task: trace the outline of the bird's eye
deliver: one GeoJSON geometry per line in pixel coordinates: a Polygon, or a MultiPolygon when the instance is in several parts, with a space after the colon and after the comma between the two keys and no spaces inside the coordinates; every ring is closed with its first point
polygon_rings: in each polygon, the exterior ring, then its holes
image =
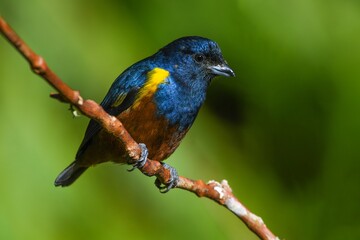
{"type": "Polygon", "coordinates": [[[196,54],[195,53],[194,58],[196,62],[200,62],[204,61],[205,57],[203,54],[196,54]]]}

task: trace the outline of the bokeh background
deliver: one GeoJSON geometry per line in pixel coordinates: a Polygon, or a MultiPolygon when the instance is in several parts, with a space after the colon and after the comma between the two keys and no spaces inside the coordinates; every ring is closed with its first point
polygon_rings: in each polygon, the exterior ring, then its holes
{"type": "MultiPolygon", "coordinates": [[[[224,55],[237,74],[236,78],[220,78],[213,81],[206,103],[192,129],[178,150],[168,161],[181,175],[196,179],[227,179],[238,197],[255,213],[262,217],[270,229],[283,239],[360,239],[360,31],[360,2],[350,0],[262,0],[134,1],[8,0],[0,0],[0,13],[38,54],[43,56],[54,71],[73,88],[80,90],[83,96],[100,102],[114,79],[129,65],[153,53],[172,40],[185,35],[200,35],[216,40],[222,48],[224,55]]],[[[54,188],[53,181],[58,173],[72,161],[88,121],[85,117],[73,119],[67,106],[49,98],[48,94],[53,91],[45,82],[30,72],[27,62],[0,36],[0,239],[232,239],[257,239],[239,220],[225,209],[210,201],[180,190],[173,190],[167,194],[160,194],[153,184],[154,179],[145,177],[137,171],[128,174],[126,166],[106,164],[90,169],[70,188],[54,188]]]]}

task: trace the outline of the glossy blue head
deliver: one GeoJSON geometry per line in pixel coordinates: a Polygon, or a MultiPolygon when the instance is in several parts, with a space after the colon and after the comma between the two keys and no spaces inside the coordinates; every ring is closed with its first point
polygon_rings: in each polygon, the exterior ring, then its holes
{"type": "Polygon", "coordinates": [[[157,103],[159,114],[165,116],[174,124],[179,124],[182,129],[188,128],[192,123],[205,99],[207,89],[212,78],[219,76],[227,76],[225,77],[235,76],[234,72],[227,64],[223,57],[220,49],[217,43],[209,39],[198,37],[183,37],[172,42],[161,49],[152,57],[157,66],[169,71],[170,75],[165,83],[160,85],[155,97],[157,103]]]}
{"type": "Polygon", "coordinates": [[[220,48],[217,43],[209,39],[195,36],[187,37],[180,38],[172,42],[158,51],[157,55],[167,62],[171,70],[174,70],[172,74],[178,74],[180,78],[194,80],[195,76],[199,80],[203,80],[208,81],[219,75],[228,77],[231,76],[235,76],[234,72],[227,64],[222,55],[220,48]]]}

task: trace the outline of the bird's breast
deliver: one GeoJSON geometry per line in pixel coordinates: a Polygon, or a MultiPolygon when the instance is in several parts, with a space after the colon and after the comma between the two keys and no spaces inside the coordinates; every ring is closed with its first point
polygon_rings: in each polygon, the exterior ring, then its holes
{"type": "Polygon", "coordinates": [[[149,95],[142,98],[140,103],[130,108],[119,115],[118,117],[133,138],[139,143],[145,143],[149,152],[149,158],[160,161],[165,159],[171,155],[175,150],[177,148],[188,129],[179,128],[179,124],[171,124],[169,120],[165,116],[158,113],[157,105],[154,101],[153,95],[149,95]]]}

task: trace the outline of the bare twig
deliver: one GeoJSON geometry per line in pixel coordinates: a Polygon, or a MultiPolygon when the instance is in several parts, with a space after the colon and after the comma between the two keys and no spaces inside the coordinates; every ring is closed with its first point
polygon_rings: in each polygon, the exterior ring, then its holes
{"type": "MultiPolygon", "coordinates": [[[[4,37],[8,40],[29,63],[33,72],[39,75],[59,92],[50,96],[61,101],[69,103],[75,106],[85,115],[99,122],[106,131],[115,136],[124,147],[133,164],[140,158],[141,150],[139,146],[126,130],[122,124],[117,118],[106,113],[99,104],[91,100],[84,100],[78,91],[74,91],[59,78],[47,65],[44,59],[31,50],[31,49],[15,32],[5,21],[1,16],[0,19],[0,31],[4,37]]],[[[220,183],[211,181],[206,184],[201,180],[193,180],[183,177],[179,177],[179,181],[176,187],[195,193],[198,197],[206,197],[213,200],[231,211],[247,225],[249,229],[262,239],[274,240],[278,238],[267,228],[262,219],[249,211],[233,194],[226,180],[224,180],[220,183]]],[[[170,181],[170,171],[164,167],[157,161],[148,159],[144,167],[139,170],[147,176],[156,176],[162,183],[166,183],[170,181]]]]}

